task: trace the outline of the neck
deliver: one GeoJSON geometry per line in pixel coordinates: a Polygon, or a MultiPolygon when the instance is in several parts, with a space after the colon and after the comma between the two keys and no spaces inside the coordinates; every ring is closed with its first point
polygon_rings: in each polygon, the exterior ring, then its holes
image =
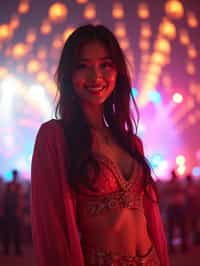
{"type": "Polygon", "coordinates": [[[105,127],[105,123],[103,117],[103,105],[99,106],[100,105],[88,106],[84,105],[83,110],[89,125],[94,128],[99,129],[104,129],[105,127]]]}

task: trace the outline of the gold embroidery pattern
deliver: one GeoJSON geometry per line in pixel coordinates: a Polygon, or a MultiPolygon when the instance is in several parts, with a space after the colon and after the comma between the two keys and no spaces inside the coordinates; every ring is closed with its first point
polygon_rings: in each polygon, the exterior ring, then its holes
{"type": "Polygon", "coordinates": [[[136,193],[131,192],[133,191],[123,191],[119,192],[113,193],[103,197],[97,198],[92,199],[94,200],[88,200],[85,206],[88,214],[93,216],[102,214],[106,211],[110,210],[111,209],[121,208],[140,209],[143,207],[142,194],[136,193]]]}
{"type": "Polygon", "coordinates": [[[84,249],[85,258],[87,266],[160,266],[160,262],[154,247],[152,247],[150,251],[147,255],[143,257],[135,256],[123,256],[107,251],[97,251],[91,248],[85,247],[83,247],[84,249]]]}

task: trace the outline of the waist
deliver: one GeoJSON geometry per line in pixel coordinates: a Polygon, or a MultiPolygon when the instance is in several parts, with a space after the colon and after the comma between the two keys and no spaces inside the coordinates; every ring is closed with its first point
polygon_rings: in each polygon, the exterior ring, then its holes
{"type": "Polygon", "coordinates": [[[115,252],[106,250],[98,250],[90,247],[83,244],[83,252],[85,259],[86,265],[89,266],[119,266],[123,265],[128,266],[147,266],[151,265],[156,266],[160,266],[160,262],[156,252],[154,246],[151,246],[144,255],[145,256],[129,255],[121,255],[115,252]]]}

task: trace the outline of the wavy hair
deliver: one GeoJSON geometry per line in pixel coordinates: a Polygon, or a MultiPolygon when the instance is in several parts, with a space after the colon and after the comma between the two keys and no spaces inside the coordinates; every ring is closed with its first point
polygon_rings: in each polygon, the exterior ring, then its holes
{"type": "Polygon", "coordinates": [[[87,186],[88,168],[88,161],[92,161],[96,172],[99,170],[98,163],[92,155],[92,138],[90,129],[80,104],[78,96],[75,94],[72,83],[72,76],[81,52],[81,48],[85,45],[92,42],[97,41],[101,42],[107,50],[111,58],[117,69],[117,78],[115,88],[110,96],[104,103],[104,118],[117,142],[132,156],[141,164],[144,170],[145,182],[145,186],[152,181],[150,168],[138,144],[137,130],[137,126],[139,119],[139,114],[137,106],[131,92],[131,81],[125,56],[115,36],[109,29],[102,25],[92,25],[88,24],[78,28],[70,35],[65,44],[61,53],[60,59],[55,77],[59,94],[59,98],[56,109],[56,117],[61,118],[66,140],[66,148],[68,155],[68,181],[75,189],[77,182],[84,182],[87,186]],[[131,112],[130,107],[130,100],[132,104],[136,112],[131,112]],[[132,114],[135,113],[136,117],[132,114]]]}

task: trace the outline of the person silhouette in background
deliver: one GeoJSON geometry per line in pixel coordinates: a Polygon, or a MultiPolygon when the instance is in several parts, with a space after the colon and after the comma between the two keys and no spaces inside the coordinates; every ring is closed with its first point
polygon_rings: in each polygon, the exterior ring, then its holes
{"type": "Polygon", "coordinates": [[[174,247],[173,240],[175,236],[175,230],[178,229],[179,231],[181,242],[181,248],[183,252],[187,250],[187,240],[186,219],[186,200],[185,189],[179,178],[176,173],[174,169],[171,172],[171,177],[170,181],[166,185],[166,196],[168,204],[167,209],[167,219],[168,237],[169,249],[172,254],[175,250],[174,247]]]}
{"type": "Polygon", "coordinates": [[[189,232],[191,233],[192,241],[193,244],[195,245],[200,244],[200,235],[198,226],[198,222],[200,218],[200,188],[198,183],[194,180],[192,175],[191,174],[187,174],[185,178],[186,184],[186,207],[188,226],[189,232]]]}
{"type": "Polygon", "coordinates": [[[15,254],[18,255],[22,255],[21,238],[21,222],[23,210],[23,200],[22,187],[18,180],[19,175],[18,170],[14,169],[12,172],[12,181],[7,183],[5,186],[5,190],[4,192],[2,209],[3,215],[3,250],[5,255],[9,255],[10,247],[11,243],[13,243],[15,248],[15,254]]]}

